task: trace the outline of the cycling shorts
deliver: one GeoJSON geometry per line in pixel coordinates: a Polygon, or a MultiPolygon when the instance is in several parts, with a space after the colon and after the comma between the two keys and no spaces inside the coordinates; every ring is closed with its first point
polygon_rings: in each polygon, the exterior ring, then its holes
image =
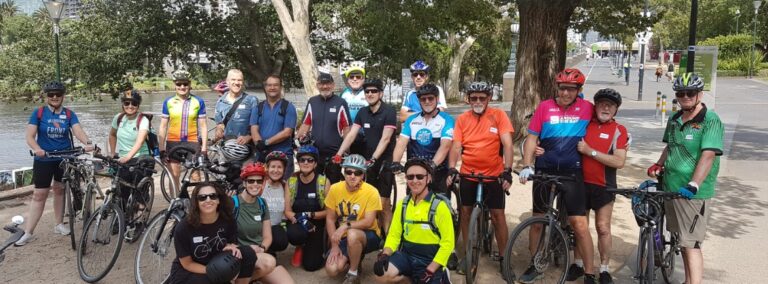
{"type": "MultiPolygon", "coordinates": [[[[576,170],[562,171],[557,172],[553,171],[537,170],[537,172],[553,175],[566,176],[574,180],[561,180],[561,185],[558,185],[558,189],[563,191],[563,200],[565,204],[566,211],[568,216],[586,216],[586,198],[582,172],[581,168],[576,170]]],[[[542,184],[542,183],[534,180],[532,193],[533,209],[533,213],[545,213],[549,196],[551,193],[549,185],[542,184]]]]}
{"type": "MultiPolygon", "coordinates": [[[[484,182],[483,191],[483,203],[490,209],[505,209],[505,194],[500,183],[496,180],[491,182],[484,182]]],[[[460,193],[462,206],[472,206],[475,204],[477,196],[477,188],[478,182],[469,180],[461,177],[460,182],[460,193]]]]}
{"type": "Polygon", "coordinates": [[[608,204],[612,203],[615,199],[615,194],[606,191],[608,187],[593,184],[589,183],[585,183],[585,208],[588,210],[592,210],[596,211],[608,204]]]}
{"type": "Polygon", "coordinates": [[[174,162],[183,162],[178,160],[177,160],[171,156],[175,148],[183,147],[187,148],[192,149],[196,152],[193,154],[195,154],[199,153],[201,145],[199,143],[195,142],[178,142],[168,141],[167,144],[166,148],[166,152],[169,156],[169,159],[174,162]]]}
{"type": "Polygon", "coordinates": [[[58,182],[62,182],[63,170],[60,166],[62,161],[42,161],[34,160],[33,165],[33,180],[35,188],[50,188],[52,184],[52,180],[58,182]]]}
{"type": "MultiPolygon", "coordinates": [[[[432,261],[431,259],[422,259],[409,254],[399,249],[390,256],[389,262],[399,270],[399,274],[410,278],[413,283],[419,283],[419,278],[423,275],[426,268],[432,261]]],[[[450,277],[447,269],[442,269],[435,272],[430,284],[435,284],[450,283],[449,279],[450,277]]]]}
{"type": "Polygon", "coordinates": [[[370,168],[367,172],[366,178],[366,182],[372,185],[378,189],[380,197],[385,198],[389,198],[391,197],[394,179],[394,175],[387,165],[381,169],[382,161],[378,167],[375,166],[370,168]]]}

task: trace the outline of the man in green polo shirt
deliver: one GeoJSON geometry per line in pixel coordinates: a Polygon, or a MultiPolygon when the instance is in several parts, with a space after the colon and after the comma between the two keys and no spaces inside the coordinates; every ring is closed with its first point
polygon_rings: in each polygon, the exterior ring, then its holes
{"type": "Polygon", "coordinates": [[[682,247],[686,278],[684,283],[693,284],[701,284],[703,273],[703,258],[701,246],[706,234],[708,220],[711,213],[709,200],[714,196],[716,180],[719,169],[720,156],[722,155],[724,126],[718,116],[701,102],[704,84],[701,78],[691,73],[686,73],[677,78],[672,85],[682,109],[671,117],[664,132],[663,141],[667,144],[657,162],[648,169],[648,175],[654,177],[661,171],[665,171],[663,180],[665,191],[681,193],[686,199],[674,199],[664,203],[669,231],[680,233],[680,242],[682,247]]]}

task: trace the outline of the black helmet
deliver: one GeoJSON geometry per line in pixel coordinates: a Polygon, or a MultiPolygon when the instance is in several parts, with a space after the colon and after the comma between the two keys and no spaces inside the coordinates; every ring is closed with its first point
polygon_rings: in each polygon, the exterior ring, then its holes
{"type": "Polygon", "coordinates": [[[142,98],[140,94],[137,90],[129,90],[131,91],[126,91],[124,92],[122,98],[121,96],[121,101],[126,101],[130,100],[135,102],[139,104],[141,104],[142,100],[142,98]]]}
{"type": "Polygon", "coordinates": [[[423,85],[418,89],[417,93],[417,97],[421,98],[420,97],[427,94],[431,94],[437,96],[439,95],[439,90],[436,85],[429,83],[423,85]]]}
{"type": "Polygon", "coordinates": [[[467,84],[466,92],[469,94],[470,93],[484,93],[490,96],[492,91],[491,85],[485,82],[479,81],[475,82],[471,82],[468,86],[467,84]]]}
{"type": "Polygon", "coordinates": [[[404,167],[404,171],[407,171],[407,169],[413,166],[420,166],[426,169],[427,173],[431,175],[432,173],[433,175],[434,164],[432,160],[421,158],[412,158],[407,161],[404,167]]]}
{"type": "Polygon", "coordinates": [[[622,102],[622,98],[620,93],[613,89],[609,88],[605,88],[597,91],[593,98],[593,99],[596,104],[599,100],[603,99],[607,99],[613,101],[617,106],[618,107],[620,106],[622,102]]]}
{"type": "Polygon", "coordinates": [[[229,283],[233,278],[239,274],[241,262],[228,251],[225,251],[218,254],[211,259],[206,266],[206,277],[213,283],[229,283]]]}
{"type": "Polygon", "coordinates": [[[43,91],[46,93],[54,92],[58,92],[65,93],[66,89],[64,85],[60,82],[56,81],[52,81],[43,85],[43,91]]]}
{"type": "Polygon", "coordinates": [[[379,79],[366,79],[362,85],[363,89],[370,87],[374,87],[381,91],[383,90],[383,82],[379,79]]]}

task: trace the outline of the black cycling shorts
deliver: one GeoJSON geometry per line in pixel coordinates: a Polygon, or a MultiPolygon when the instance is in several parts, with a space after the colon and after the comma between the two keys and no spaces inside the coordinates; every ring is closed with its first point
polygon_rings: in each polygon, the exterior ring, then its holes
{"type": "MultiPolygon", "coordinates": [[[[483,191],[483,203],[490,209],[505,209],[505,194],[500,183],[496,180],[491,182],[484,182],[483,191]]],[[[461,177],[460,182],[460,193],[462,206],[472,206],[475,204],[477,196],[477,188],[478,182],[469,180],[461,177]]]]}
{"type": "Polygon", "coordinates": [[[175,148],[184,147],[194,151],[193,155],[199,153],[201,145],[199,143],[195,142],[175,142],[169,141],[166,145],[166,152],[170,160],[174,162],[181,162],[181,161],[177,159],[172,155],[171,155],[174,151],[175,148]]]}
{"type": "Polygon", "coordinates": [[[608,204],[614,202],[615,198],[615,194],[606,191],[607,187],[588,183],[585,183],[585,208],[588,210],[592,210],[596,211],[608,204]]]}
{"type": "MultiPolygon", "coordinates": [[[[554,172],[556,171],[536,170],[539,172],[547,174],[571,177],[574,180],[561,180],[561,184],[559,189],[563,191],[563,200],[565,204],[567,215],[572,216],[586,216],[586,199],[582,172],[580,168],[575,170],[565,171],[554,172]]],[[[533,209],[533,213],[545,213],[546,209],[546,203],[548,202],[550,191],[550,187],[534,180],[532,193],[533,209]]]]}
{"type": "Polygon", "coordinates": [[[385,198],[390,198],[392,193],[392,189],[394,180],[394,175],[389,167],[380,167],[384,162],[377,162],[378,166],[373,166],[367,171],[366,182],[372,185],[378,189],[380,197],[385,198]]]}
{"type": "Polygon", "coordinates": [[[62,181],[63,170],[60,166],[62,160],[56,161],[42,161],[34,160],[33,165],[33,180],[35,188],[50,188],[52,184],[52,180],[58,182],[62,181]]]}

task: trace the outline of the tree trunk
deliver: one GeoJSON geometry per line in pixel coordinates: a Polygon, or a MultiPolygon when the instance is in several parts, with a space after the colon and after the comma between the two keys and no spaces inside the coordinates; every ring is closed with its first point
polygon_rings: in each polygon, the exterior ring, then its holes
{"type": "Polygon", "coordinates": [[[318,72],[317,64],[313,52],[309,37],[310,33],[309,27],[310,25],[309,4],[310,0],[291,0],[291,7],[290,11],[283,0],[271,0],[275,8],[286,36],[291,44],[296,55],[305,91],[308,97],[318,94],[316,86],[316,79],[318,72]]]}
{"type": "Polygon", "coordinates": [[[527,135],[527,128],[531,115],[540,101],[553,97],[556,93],[555,78],[556,74],[564,68],[567,48],[567,28],[575,7],[582,1],[578,0],[552,0],[548,1],[530,0],[517,0],[520,17],[520,42],[525,44],[518,45],[516,70],[512,109],[512,120],[515,130],[515,141],[519,141],[527,135]]]}
{"type": "Polygon", "coordinates": [[[449,71],[447,82],[447,92],[446,96],[449,98],[458,98],[460,86],[459,87],[461,66],[464,57],[466,53],[471,46],[475,42],[476,38],[472,36],[468,36],[463,42],[455,51],[451,59],[451,67],[449,71]]]}

